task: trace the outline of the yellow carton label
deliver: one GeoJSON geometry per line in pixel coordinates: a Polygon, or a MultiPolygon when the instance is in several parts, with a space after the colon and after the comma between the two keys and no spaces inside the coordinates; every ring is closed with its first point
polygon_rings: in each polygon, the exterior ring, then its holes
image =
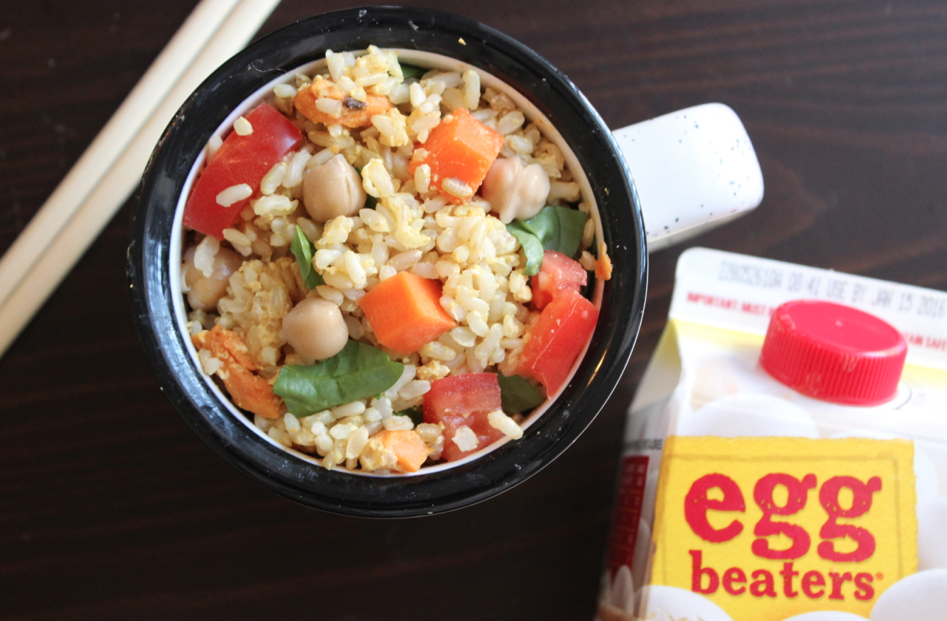
{"type": "Polygon", "coordinates": [[[683,588],[705,596],[725,610],[736,621],[778,621],[810,611],[845,611],[867,617],[883,590],[917,570],[917,532],[913,442],[902,440],[847,439],[682,437],[667,437],[662,460],[656,506],[653,560],[650,583],[683,588]]]}

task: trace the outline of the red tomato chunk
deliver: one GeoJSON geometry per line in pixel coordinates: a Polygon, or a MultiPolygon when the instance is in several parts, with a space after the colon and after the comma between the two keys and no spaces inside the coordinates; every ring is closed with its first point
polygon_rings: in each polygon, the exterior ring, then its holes
{"type": "Polygon", "coordinates": [[[516,374],[533,379],[544,386],[548,396],[557,393],[566,380],[573,363],[594,332],[599,312],[594,305],[575,290],[565,289],[543,309],[537,322],[531,326],[526,335],[527,341],[519,358],[513,365],[514,369],[508,369],[506,374],[516,374]]]}
{"type": "Polygon", "coordinates": [[[503,437],[503,433],[489,425],[487,417],[489,412],[502,409],[501,395],[496,373],[474,373],[446,377],[432,382],[429,392],[424,395],[423,418],[426,423],[443,424],[445,441],[442,457],[447,461],[456,461],[490,444],[503,437]],[[462,451],[453,440],[455,433],[463,426],[469,427],[478,437],[478,447],[468,451],[462,451]]]}
{"type": "Polygon", "coordinates": [[[551,250],[545,250],[543,258],[543,262],[539,273],[531,278],[532,300],[535,309],[540,310],[544,308],[563,291],[568,290],[578,291],[587,284],[587,272],[578,262],[557,251],[551,250]]]}
{"type": "Polygon", "coordinates": [[[289,152],[297,148],[302,143],[303,137],[299,130],[283,115],[267,104],[262,104],[245,117],[254,130],[249,135],[241,136],[232,131],[211,159],[199,177],[185,207],[183,222],[185,226],[221,240],[224,229],[232,227],[249,199],[244,199],[226,207],[217,203],[217,196],[224,190],[235,185],[246,184],[256,193],[265,174],[289,152]]]}

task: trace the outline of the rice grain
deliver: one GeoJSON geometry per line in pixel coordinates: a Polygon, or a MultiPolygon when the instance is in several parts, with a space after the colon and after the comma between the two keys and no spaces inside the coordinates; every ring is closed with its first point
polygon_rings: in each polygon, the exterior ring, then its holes
{"type": "Polygon", "coordinates": [[[247,184],[243,183],[228,187],[220,192],[216,198],[216,203],[223,207],[229,207],[252,196],[253,192],[252,188],[247,184]]]}

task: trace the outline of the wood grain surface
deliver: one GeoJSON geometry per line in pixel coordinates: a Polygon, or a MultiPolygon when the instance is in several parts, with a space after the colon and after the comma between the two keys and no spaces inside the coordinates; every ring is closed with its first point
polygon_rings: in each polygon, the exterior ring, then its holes
{"type": "MultiPolygon", "coordinates": [[[[433,518],[387,521],[344,518],[311,510],[271,494],[226,465],[193,435],[160,393],[132,328],[124,269],[131,204],[124,207],[0,362],[0,619],[407,619],[592,621],[603,559],[625,410],[665,323],[677,257],[686,246],[700,245],[947,290],[947,6],[939,0],[898,2],[789,0],[768,2],[697,0],[471,2],[443,0],[414,3],[474,17],[525,42],[570,75],[613,129],[693,104],[724,101],[741,115],[757,150],[766,183],[765,201],[756,211],[732,224],[652,256],[646,317],[633,358],[614,397],[585,434],[556,462],[522,485],[481,505],[433,518]]],[[[194,0],[131,1],[8,0],[0,11],[0,252],[6,249],[97,133],[194,6],[194,0]]],[[[262,29],[266,33],[300,18],[351,4],[346,2],[285,0],[262,29]]]]}

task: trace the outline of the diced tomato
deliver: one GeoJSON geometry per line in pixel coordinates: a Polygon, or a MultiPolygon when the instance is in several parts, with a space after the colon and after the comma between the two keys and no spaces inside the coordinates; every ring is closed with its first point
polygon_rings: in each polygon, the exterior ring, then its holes
{"type": "Polygon", "coordinates": [[[446,461],[456,461],[491,444],[497,440],[503,437],[503,433],[489,425],[487,416],[490,411],[474,411],[466,417],[458,415],[450,416],[443,416],[437,421],[444,425],[443,433],[445,440],[442,457],[446,461]],[[477,447],[469,451],[462,451],[453,440],[454,436],[463,425],[469,427],[476,435],[478,439],[477,447]]]}
{"type": "Polygon", "coordinates": [[[504,372],[509,375],[514,374],[525,376],[543,384],[548,395],[553,395],[562,387],[576,358],[594,332],[599,312],[594,305],[575,290],[567,289],[561,291],[542,311],[537,322],[530,327],[526,335],[526,342],[518,359],[504,372]]]}
{"type": "Polygon", "coordinates": [[[587,273],[580,263],[557,251],[551,250],[545,250],[542,265],[538,274],[531,277],[532,301],[535,309],[542,310],[562,291],[569,289],[577,292],[587,284],[587,273]]]}
{"type": "Polygon", "coordinates": [[[429,415],[465,415],[478,410],[494,411],[502,407],[500,388],[496,373],[469,373],[446,377],[432,382],[430,390],[424,396],[424,410],[425,420],[429,415]]]}
{"type": "Polygon", "coordinates": [[[236,185],[247,184],[255,193],[264,175],[289,152],[297,148],[303,141],[302,133],[283,115],[267,104],[262,104],[245,117],[252,127],[252,133],[243,137],[232,131],[208,163],[198,179],[185,207],[183,222],[187,227],[222,240],[224,229],[233,226],[249,199],[241,200],[225,208],[216,202],[219,192],[236,185]]]}
{"type": "Polygon", "coordinates": [[[502,409],[501,393],[496,373],[473,373],[446,377],[432,382],[429,392],[424,395],[423,418],[426,423],[443,424],[445,441],[442,457],[447,461],[456,461],[486,446],[503,437],[503,433],[489,425],[487,416],[489,412],[502,409]],[[463,426],[469,427],[476,435],[478,439],[477,447],[468,451],[462,451],[453,440],[455,433],[463,426]]]}

